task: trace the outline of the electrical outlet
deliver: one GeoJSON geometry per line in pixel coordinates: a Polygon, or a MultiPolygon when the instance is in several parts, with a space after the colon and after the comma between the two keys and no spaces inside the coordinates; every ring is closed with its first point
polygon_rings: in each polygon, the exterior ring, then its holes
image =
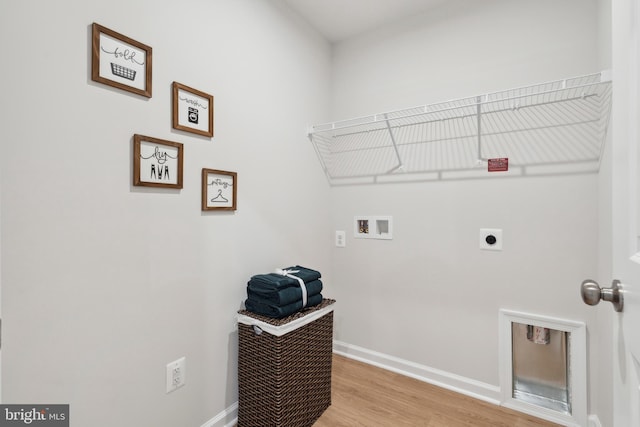
{"type": "Polygon", "coordinates": [[[480,229],[479,241],[479,245],[481,250],[485,250],[502,251],[503,242],[502,229],[480,229]]]}
{"type": "Polygon", "coordinates": [[[186,357],[181,358],[166,365],[166,392],[168,393],[172,392],[181,387],[185,385],[186,381],[186,357]]]}
{"type": "Polygon", "coordinates": [[[335,234],[335,246],[338,247],[345,247],[346,245],[346,235],[345,231],[336,231],[335,234]]]}

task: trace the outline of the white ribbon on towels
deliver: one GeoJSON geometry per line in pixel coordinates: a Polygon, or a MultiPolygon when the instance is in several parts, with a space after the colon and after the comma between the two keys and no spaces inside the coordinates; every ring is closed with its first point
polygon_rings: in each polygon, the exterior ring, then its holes
{"type": "Polygon", "coordinates": [[[277,274],[296,279],[299,282],[302,293],[302,298],[303,308],[307,306],[307,289],[303,279],[299,278],[291,273],[297,273],[300,271],[298,270],[276,269],[275,272],[277,274]]]}

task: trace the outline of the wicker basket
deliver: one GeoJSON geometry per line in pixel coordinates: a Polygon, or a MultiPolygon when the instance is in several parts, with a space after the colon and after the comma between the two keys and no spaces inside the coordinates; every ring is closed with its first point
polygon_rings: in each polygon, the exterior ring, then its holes
{"type": "Polygon", "coordinates": [[[239,345],[238,377],[239,389],[238,427],[311,427],[331,403],[331,381],[333,326],[333,300],[325,299],[321,304],[310,309],[281,319],[274,319],[243,310],[238,315],[239,345]]]}

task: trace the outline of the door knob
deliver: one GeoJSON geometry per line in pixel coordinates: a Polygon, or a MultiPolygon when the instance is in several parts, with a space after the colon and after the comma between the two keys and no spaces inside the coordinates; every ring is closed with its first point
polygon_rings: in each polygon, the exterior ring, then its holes
{"type": "Polygon", "coordinates": [[[583,281],[581,287],[581,295],[584,302],[589,305],[597,305],[602,300],[611,302],[613,304],[615,311],[620,312],[623,310],[623,296],[621,282],[618,280],[613,280],[611,288],[601,288],[596,281],[587,279],[588,280],[583,281]]]}

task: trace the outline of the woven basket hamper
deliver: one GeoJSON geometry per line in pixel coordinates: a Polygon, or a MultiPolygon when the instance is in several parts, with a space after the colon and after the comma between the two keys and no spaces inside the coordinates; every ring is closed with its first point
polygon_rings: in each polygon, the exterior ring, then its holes
{"type": "Polygon", "coordinates": [[[238,427],[311,427],[331,403],[331,383],[334,300],[324,299],[320,305],[281,319],[274,319],[244,310],[238,312],[239,345],[238,376],[239,388],[238,427]]]}

